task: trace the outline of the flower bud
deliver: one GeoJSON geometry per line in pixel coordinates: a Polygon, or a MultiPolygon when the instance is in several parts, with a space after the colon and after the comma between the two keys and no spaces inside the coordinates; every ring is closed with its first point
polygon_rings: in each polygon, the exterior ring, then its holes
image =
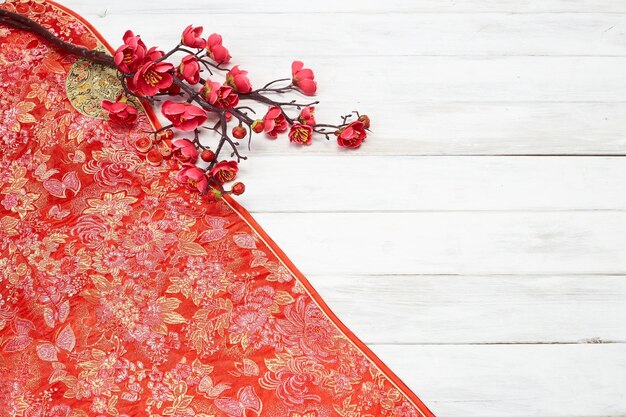
{"type": "Polygon", "coordinates": [[[232,193],[236,195],[240,195],[244,193],[245,189],[245,185],[241,182],[238,182],[232,186],[232,193]]]}
{"type": "Polygon", "coordinates": [[[364,126],[365,129],[369,129],[370,125],[370,118],[366,115],[360,115],[358,118],[358,120],[362,122],[364,126]]]}
{"type": "Polygon", "coordinates": [[[259,133],[263,132],[264,128],[264,124],[263,120],[257,119],[252,124],[252,129],[255,133],[259,133]]]}
{"type": "Polygon", "coordinates": [[[233,136],[237,139],[241,139],[245,137],[247,133],[247,131],[243,126],[239,125],[240,126],[235,126],[232,130],[232,132],[233,136]]]}
{"type": "Polygon", "coordinates": [[[220,200],[222,197],[222,192],[218,189],[211,187],[209,187],[209,189],[207,193],[207,197],[208,201],[213,202],[220,200]]]}
{"type": "Polygon", "coordinates": [[[201,159],[206,162],[212,162],[215,158],[215,153],[211,150],[207,149],[201,152],[201,159]]]}

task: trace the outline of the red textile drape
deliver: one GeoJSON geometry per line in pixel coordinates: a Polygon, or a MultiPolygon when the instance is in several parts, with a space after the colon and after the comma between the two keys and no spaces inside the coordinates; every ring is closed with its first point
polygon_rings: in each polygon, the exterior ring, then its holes
{"type": "MultiPolygon", "coordinates": [[[[280,416],[299,417],[432,416],[428,409],[379,359],[338,320],[299,271],[241,206],[229,197],[217,203],[208,203],[174,181],[175,172],[169,164],[150,165],[134,146],[135,142],[158,124],[151,110],[142,106],[138,123],[129,130],[111,125],[99,108],[102,98],[114,98],[119,89],[114,72],[55,50],[30,33],[0,25],[0,416],[280,416]]],[[[110,48],[91,26],[72,12],[50,1],[10,1],[0,6],[34,19],[68,41],[91,48],[110,48]]]]}

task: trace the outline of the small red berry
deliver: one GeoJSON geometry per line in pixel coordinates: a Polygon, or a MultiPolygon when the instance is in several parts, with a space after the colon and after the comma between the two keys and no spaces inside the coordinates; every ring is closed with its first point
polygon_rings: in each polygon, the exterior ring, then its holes
{"type": "Polygon", "coordinates": [[[263,120],[259,119],[256,119],[252,124],[252,129],[255,133],[259,133],[263,132],[264,128],[264,124],[263,120]]]}
{"type": "Polygon", "coordinates": [[[232,190],[233,194],[238,195],[239,195],[243,194],[245,190],[245,185],[239,181],[232,186],[232,190]]]}
{"type": "Polygon", "coordinates": [[[203,150],[201,154],[201,159],[206,162],[212,162],[215,158],[215,154],[212,150],[206,149],[207,150],[203,150]]]}
{"type": "Polygon", "coordinates": [[[247,133],[247,130],[242,126],[240,125],[233,128],[232,131],[233,136],[237,139],[241,139],[245,137],[247,133]]]}

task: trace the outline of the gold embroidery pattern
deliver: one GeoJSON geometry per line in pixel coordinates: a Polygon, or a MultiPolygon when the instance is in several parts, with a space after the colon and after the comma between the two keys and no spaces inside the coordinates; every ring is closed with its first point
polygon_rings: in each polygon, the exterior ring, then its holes
{"type": "MultiPolygon", "coordinates": [[[[102,108],[101,104],[102,100],[115,100],[118,94],[122,91],[116,70],[81,59],[78,59],[71,68],[67,76],[66,83],[66,92],[70,102],[74,108],[82,114],[93,118],[106,119],[106,113],[102,108]]],[[[97,49],[105,51],[107,50],[100,44],[97,49]]]]}

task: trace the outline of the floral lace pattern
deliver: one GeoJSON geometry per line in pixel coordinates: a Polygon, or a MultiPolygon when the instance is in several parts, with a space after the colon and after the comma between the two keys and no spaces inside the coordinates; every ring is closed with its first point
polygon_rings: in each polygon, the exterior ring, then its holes
{"type": "MultiPolygon", "coordinates": [[[[0,25],[0,416],[230,416],[235,417],[266,416],[317,417],[398,416],[415,417],[425,415],[326,315],[303,285],[227,202],[204,203],[192,192],[177,185],[167,164],[150,166],[132,146],[151,127],[149,117],[143,112],[133,130],[118,128],[107,121],[82,114],[72,106],[65,91],[66,79],[76,59],[55,51],[31,34],[0,25]]],[[[93,48],[101,46],[94,34],[80,20],[49,2],[15,0],[1,6],[28,15],[67,40],[93,48]]]]}

